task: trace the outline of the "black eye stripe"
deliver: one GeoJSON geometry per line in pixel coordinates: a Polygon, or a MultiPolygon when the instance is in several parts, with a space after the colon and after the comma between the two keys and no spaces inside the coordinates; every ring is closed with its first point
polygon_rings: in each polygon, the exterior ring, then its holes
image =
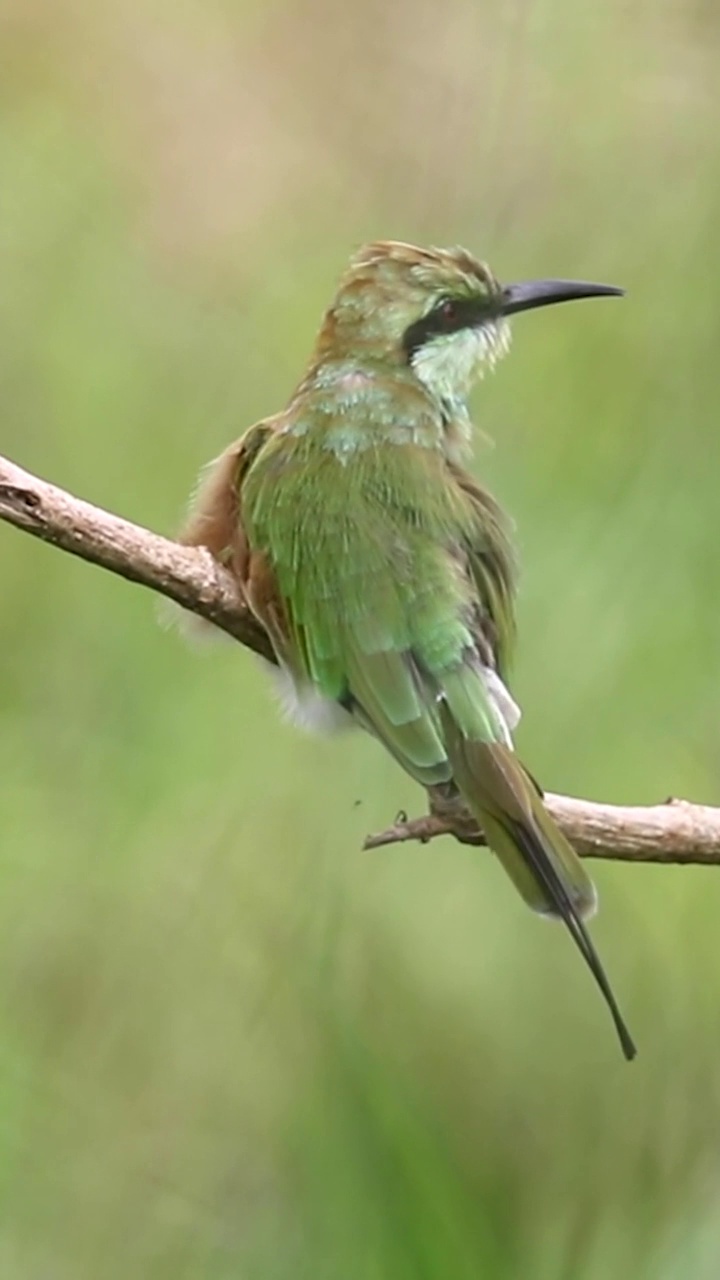
{"type": "Polygon", "coordinates": [[[403,336],[403,348],[409,360],[414,353],[428,341],[437,336],[455,332],[478,324],[490,311],[489,300],[478,298],[443,299],[426,315],[408,327],[403,336]]]}

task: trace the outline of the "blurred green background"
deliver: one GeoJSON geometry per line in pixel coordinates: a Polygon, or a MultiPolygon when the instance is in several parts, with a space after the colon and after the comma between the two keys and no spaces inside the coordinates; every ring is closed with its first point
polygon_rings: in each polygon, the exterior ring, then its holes
{"type": "MultiPolygon", "coordinates": [[[[476,1278],[716,1277],[720,1268],[720,872],[595,864],[603,907],[593,932],[641,1050],[633,1067],[623,1064],[604,1006],[567,937],[530,916],[489,856],[449,841],[361,854],[362,837],[425,799],[370,739],[306,740],[281,722],[257,662],[231,643],[197,653],[157,625],[153,597],[2,526],[0,532],[0,1267],[1,1280],[299,1280],[468,1280],[476,1278]]],[[[514,354],[475,396],[475,417],[497,446],[478,445],[476,465],[515,516],[524,566],[515,689],[526,711],[518,746],[548,788],[615,801],[654,802],[672,794],[719,803],[720,735],[720,322],[720,10],[708,0],[581,4],[574,0],[404,0],[142,3],[6,0],[0,14],[0,451],[71,490],[163,532],[176,528],[199,466],[259,416],[281,408],[304,364],[319,317],[351,249],[374,236],[468,245],[507,279],[546,274],[605,279],[628,287],[627,301],[551,311],[516,322],[514,354]]]]}

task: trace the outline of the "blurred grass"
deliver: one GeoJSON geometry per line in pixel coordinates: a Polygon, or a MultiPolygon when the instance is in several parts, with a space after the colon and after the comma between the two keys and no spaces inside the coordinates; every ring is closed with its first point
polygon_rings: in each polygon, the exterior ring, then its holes
{"type": "MultiPolygon", "coordinates": [[[[0,1275],[8,1280],[144,1277],[433,1280],[437,1277],[715,1277],[720,1262],[717,924],[720,890],[715,871],[598,866],[603,908],[594,932],[641,1048],[637,1064],[624,1067],[599,1000],[563,936],[529,918],[489,859],[449,843],[361,856],[361,837],[422,797],[369,740],[305,741],[282,725],[254,660],[227,645],[200,657],[156,626],[151,598],[4,528],[0,530],[0,1275]]],[[[318,317],[353,244],[376,235],[470,245],[504,276],[571,274],[626,284],[628,301],[518,322],[512,359],[477,393],[476,418],[498,441],[476,461],[516,517],[524,565],[516,687],[525,710],[520,749],[547,786],[619,801],[652,801],[673,793],[718,803],[720,451],[716,225],[720,216],[719,19],[708,3],[578,6],[563,0],[496,6],[463,1],[335,6],[327,0],[182,6],[8,0],[0,16],[0,394],[3,453],[92,499],[159,529],[174,528],[198,467],[258,416],[281,406],[303,364],[318,317]]]]}

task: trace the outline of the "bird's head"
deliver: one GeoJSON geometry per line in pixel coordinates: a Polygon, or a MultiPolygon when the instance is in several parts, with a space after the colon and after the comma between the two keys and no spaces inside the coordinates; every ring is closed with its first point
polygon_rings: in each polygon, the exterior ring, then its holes
{"type": "Polygon", "coordinates": [[[325,317],[318,344],[317,358],[356,356],[409,365],[428,388],[443,399],[466,398],[472,382],[508,350],[510,335],[509,317],[520,311],[582,297],[622,294],[623,290],[602,284],[550,279],[502,286],[488,266],[461,248],[424,249],[398,242],[386,241],[368,244],[354,256],[340,282],[335,298],[325,317]]]}

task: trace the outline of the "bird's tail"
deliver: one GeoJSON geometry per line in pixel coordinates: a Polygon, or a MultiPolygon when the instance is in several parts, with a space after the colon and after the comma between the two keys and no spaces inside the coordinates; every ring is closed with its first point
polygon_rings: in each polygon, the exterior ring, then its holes
{"type": "Polygon", "coordinates": [[[563,921],[591,971],[608,1005],[625,1057],[629,1060],[635,1056],[636,1048],[620,1012],[604,970],[583,922],[595,909],[597,900],[593,884],[579,858],[546,809],[537,786],[509,748],[501,743],[472,741],[463,735],[448,715],[444,723],[446,744],[455,782],[469,808],[480,824],[491,847],[527,903],[537,912],[559,918],[563,921]]]}

